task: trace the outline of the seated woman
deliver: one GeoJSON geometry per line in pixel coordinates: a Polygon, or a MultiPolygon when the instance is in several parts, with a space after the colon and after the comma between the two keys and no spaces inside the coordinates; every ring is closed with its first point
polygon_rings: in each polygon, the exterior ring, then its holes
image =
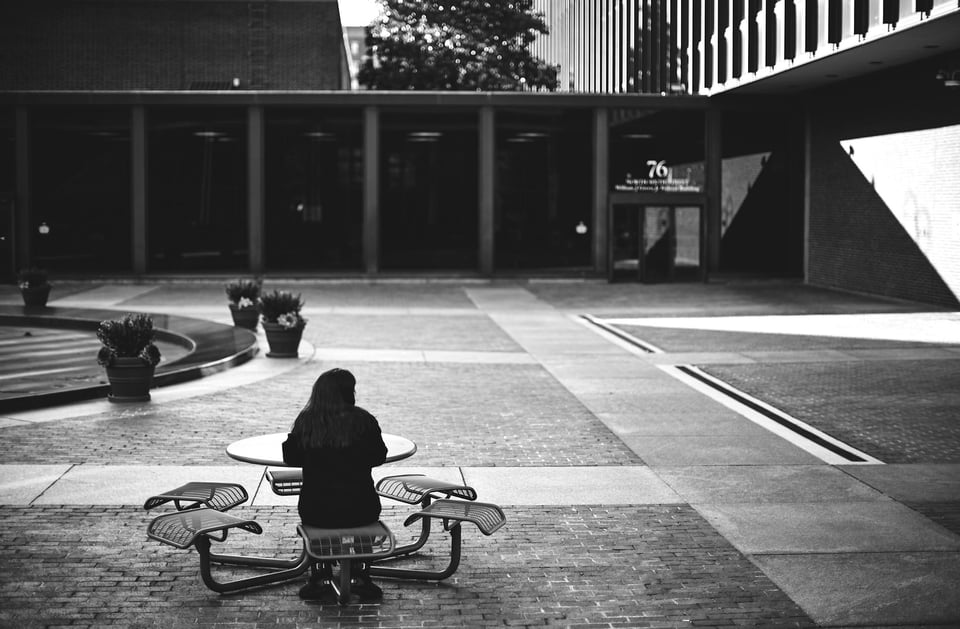
{"type": "MultiPolygon", "coordinates": [[[[323,528],[340,528],[361,526],[378,522],[381,511],[380,501],[371,476],[371,469],[384,463],[387,452],[376,417],[355,404],[355,378],[349,371],[335,368],[320,375],[314,384],[310,398],[299,414],[283,447],[284,462],[302,468],[303,480],[297,508],[303,524],[323,528]]],[[[310,600],[336,600],[333,588],[329,581],[332,577],[331,566],[324,563],[319,570],[313,569],[309,582],[299,591],[299,597],[310,600]]],[[[356,571],[359,583],[351,589],[363,600],[369,601],[382,599],[382,591],[370,578],[368,564],[361,564],[356,571]]]]}

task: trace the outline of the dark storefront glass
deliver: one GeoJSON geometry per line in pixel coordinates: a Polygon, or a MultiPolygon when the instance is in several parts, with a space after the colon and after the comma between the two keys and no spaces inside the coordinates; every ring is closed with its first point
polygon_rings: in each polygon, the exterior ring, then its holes
{"type": "Polygon", "coordinates": [[[610,111],[610,188],[614,196],[611,212],[611,279],[651,282],[695,280],[702,278],[703,195],[705,188],[704,114],[700,112],[682,112],[618,109],[610,111]]]}
{"type": "Polygon", "coordinates": [[[306,270],[359,270],[362,264],[363,176],[361,119],[359,110],[311,109],[279,109],[266,111],[266,172],[265,261],[268,268],[306,270]]]}
{"type": "Polygon", "coordinates": [[[9,281],[13,279],[15,271],[13,255],[14,231],[13,214],[16,195],[16,182],[14,114],[13,108],[0,108],[0,281],[9,281]]]}
{"type": "Polygon", "coordinates": [[[588,231],[591,225],[592,155],[591,133],[592,111],[528,112],[498,111],[496,118],[495,266],[498,271],[587,268],[591,265],[592,239],[588,231]]]}
{"type": "Polygon", "coordinates": [[[59,108],[38,108],[31,111],[31,213],[32,263],[54,272],[123,271],[131,269],[131,180],[130,115],[127,109],[59,108]]]}
{"type": "Polygon", "coordinates": [[[147,109],[148,141],[148,269],[153,271],[243,269],[248,267],[246,139],[246,118],[244,109],[183,108],[165,109],[147,109]]]}
{"type": "Polygon", "coordinates": [[[380,254],[381,267],[385,270],[424,270],[428,269],[475,270],[478,264],[478,117],[475,111],[466,114],[434,113],[409,114],[383,113],[381,127],[380,254]]]}
{"type": "Polygon", "coordinates": [[[687,112],[616,109],[610,111],[610,185],[613,192],[702,193],[705,185],[704,112],[687,112]]]}

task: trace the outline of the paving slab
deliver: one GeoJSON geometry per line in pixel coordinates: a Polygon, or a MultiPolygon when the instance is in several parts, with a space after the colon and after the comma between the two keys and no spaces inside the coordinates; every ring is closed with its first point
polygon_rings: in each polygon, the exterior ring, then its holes
{"type": "Polygon", "coordinates": [[[848,474],[859,479],[894,499],[899,501],[916,502],[960,502],[960,464],[890,464],[881,466],[842,466],[848,474]]]}
{"type": "Polygon", "coordinates": [[[625,443],[650,467],[710,465],[807,465],[820,463],[818,458],[775,435],[765,431],[750,433],[748,439],[742,434],[720,435],[658,435],[640,434],[620,435],[625,443]]]}
{"type": "Polygon", "coordinates": [[[716,410],[703,408],[688,402],[681,404],[653,409],[637,401],[609,400],[592,398],[584,404],[612,431],[618,435],[644,435],[663,436],[674,435],[697,436],[715,435],[724,436],[738,435],[745,440],[750,440],[755,436],[764,437],[769,433],[756,424],[746,420],[732,411],[721,407],[716,410]]]}
{"type": "Polygon", "coordinates": [[[0,465],[0,505],[29,505],[68,471],[72,467],[66,464],[54,465],[13,465],[0,465]]]}
{"type": "Polygon", "coordinates": [[[745,554],[892,552],[936,551],[960,551],[960,538],[911,509],[894,501],[874,501],[870,502],[843,503],[714,504],[693,503],[694,507],[725,537],[745,554]]]}
{"type": "Polygon", "coordinates": [[[606,467],[547,467],[527,468],[485,467],[463,467],[463,475],[468,485],[475,488],[483,501],[504,505],[553,505],[588,504],[619,505],[676,504],[684,502],[674,491],[648,468],[641,466],[610,466],[606,467]]]}
{"type": "Polygon", "coordinates": [[[656,473],[687,502],[716,504],[729,503],[780,503],[890,501],[887,496],[834,467],[826,465],[772,465],[768,466],[755,465],[751,466],[723,466],[657,467],[656,473]]]}
{"type": "Polygon", "coordinates": [[[73,466],[52,486],[33,502],[39,505],[140,505],[149,497],[175,488],[192,481],[226,482],[242,484],[250,495],[259,484],[262,471],[259,467],[245,465],[225,466],[138,466],[116,465],[84,465],[73,466]]]}
{"type": "Polygon", "coordinates": [[[881,627],[960,626],[960,556],[956,553],[919,553],[855,553],[788,555],[759,555],[751,558],[768,576],[820,626],[843,627],[881,627]]]}

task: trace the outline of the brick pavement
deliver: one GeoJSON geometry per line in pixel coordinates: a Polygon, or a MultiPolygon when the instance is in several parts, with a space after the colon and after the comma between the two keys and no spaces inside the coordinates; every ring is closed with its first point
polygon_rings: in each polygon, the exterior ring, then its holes
{"type": "MultiPolygon", "coordinates": [[[[800,609],[688,506],[581,506],[510,508],[509,526],[488,539],[469,529],[464,535],[464,559],[458,572],[442,584],[383,580],[385,603],[342,608],[305,603],[296,596],[300,581],[241,594],[219,596],[207,591],[198,580],[196,558],[145,539],[143,531],[149,517],[136,505],[109,507],[0,507],[4,526],[0,533],[0,627],[66,626],[181,627],[327,626],[432,627],[529,626],[606,627],[724,627],[728,626],[813,627],[800,609]]],[[[255,516],[265,529],[263,537],[236,532],[228,540],[229,552],[255,552],[262,556],[292,556],[299,549],[289,508],[240,508],[241,512],[255,516]]],[[[385,519],[395,531],[402,531],[397,507],[386,507],[385,519]]]]}
{"type": "MultiPolygon", "coordinates": [[[[531,504],[520,495],[508,508],[508,525],[489,539],[468,528],[461,569],[442,584],[384,581],[384,603],[343,608],[305,603],[296,597],[299,582],[225,597],[207,591],[199,580],[195,555],[147,541],[143,530],[150,517],[135,504],[0,504],[0,626],[247,627],[365,626],[392,627],[568,626],[573,627],[802,627],[843,625],[876,626],[879,617],[898,627],[920,626],[932,618],[960,620],[960,611],[938,608],[933,616],[913,611],[917,603],[903,601],[903,611],[889,615],[865,605],[856,590],[864,577],[847,569],[828,576],[816,562],[835,558],[843,565],[861,565],[862,555],[758,552],[713,515],[738,505],[644,504],[531,504]],[[796,571],[797,559],[810,560],[809,573],[837,591],[826,606],[804,594],[808,584],[785,577],[783,570],[796,571]]],[[[619,468],[646,464],[589,396],[570,386],[578,360],[513,365],[511,358],[530,351],[502,325],[507,320],[479,309],[467,295],[483,283],[304,283],[288,284],[307,298],[307,337],[316,349],[313,359],[268,380],[157,404],[111,408],[93,415],[0,429],[0,465],[235,465],[223,456],[223,444],[236,438],[286,429],[319,371],[337,364],[358,373],[358,400],[377,415],[386,430],[414,438],[420,449],[411,464],[422,466],[471,466],[535,471],[539,467],[619,468]],[[408,362],[334,352],[342,350],[481,350],[486,359],[408,362]]],[[[885,405],[894,422],[866,424],[865,435],[911,461],[950,460],[957,450],[944,423],[957,403],[942,388],[952,383],[945,360],[912,361],[907,385],[947,410],[944,417],[931,405],[921,409],[935,433],[923,434],[901,421],[916,399],[887,395],[873,408],[862,399],[889,390],[903,361],[846,361],[857,366],[855,377],[837,377],[841,363],[783,364],[773,357],[759,365],[704,365],[798,414],[830,416],[823,392],[834,386],[834,421],[857,428],[885,405]],[[933,449],[937,438],[946,442],[942,453],[933,449]]],[[[599,283],[533,283],[520,286],[559,314],[589,312],[634,315],[909,311],[910,305],[785,285],[667,287],[611,286],[599,283]]],[[[154,308],[164,305],[226,320],[221,283],[160,285],[119,303],[116,308],[154,308]]],[[[265,535],[231,534],[230,549],[286,557],[297,548],[289,506],[240,506],[264,524],[265,535]]],[[[700,351],[830,347],[838,341],[682,332],[675,335],[700,351]]],[[[948,496],[902,502],[926,518],[923,530],[944,544],[938,525],[958,536],[958,503],[948,496]]],[[[655,379],[642,384],[658,414],[672,405],[693,417],[709,417],[715,410],[669,386],[658,399],[655,379]]],[[[787,513],[827,513],[834,504],[807,495],[819,489],[771,487],[765,496],[790,495],[787,513]]],[[[620,401],[631,395],[629,378],[614,372],[610,379],[620,401]]],[[[385,514],[393,530],[403,532],[401,509],[388,505],[385,514]]],[[[904,349],[904,345],[870,341],[853,349],[904,349]]],[[[870,562],[892,561],[896,555],[867,548],[870,562]]],[[[872,586],[879,593],[896,592],[896,576],[872,586]]],[[[888,499],[878,495],[871,512],[892,514],[888,499]]],[[[949,562],[956,550],[922,551],[949,562]]],[[[84,290],[68,290],[71,298],[83,299],[84,290]]],[[[641,404],[634,413],[649,420],[641,404]]]]}

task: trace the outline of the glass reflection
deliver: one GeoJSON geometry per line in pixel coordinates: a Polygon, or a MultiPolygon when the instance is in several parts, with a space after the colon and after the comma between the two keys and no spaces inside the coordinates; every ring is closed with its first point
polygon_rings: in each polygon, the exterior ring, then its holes
{"type": "Polygon", "coordinates": [[[243,110],[205,109],[148,110],[148,200],[149,270],[201,270],[246,268],[248,264],[247,251],[246,137],[245,116],[243,110]]]}
{"type": "Polygon", "coordinates": [[[0,108],[0,281],[12,281],[15,276],[13,244],[14,232],[13,216],[16,185],[14,112],[12,108],[0,108]]]}
{"type": "Polygon", "coordinates": [[[611,189],[618,192],[685,193],[703,193],[705,181],[704,115],[700,112],[684,112],[617,109],[610,112],[610,168],[609,173],[611,189]]]}
{"type": "Polygon", "coordinates": [[[362,261],[362,181],[361,124],[359,111],[322,110],[268,111],[266,115],[266,177],[265,260],[268,268],[313,270],[360,269],[362,261]]]}
{"type": "Polygon", "coordinates": [[[381,267],[386,270],[413,269],[476,269],[478,264],[478,125],[477,114],[430,114],[410,115],[389,113],[382,116],[380,216],[381,267]]]}
{"type": "Polygon", "coordinates": [[[496,119],[497,132],[496,147],[495,264],[498,271],[517,269],[542,270],[579,268],[586,270],[591,264],[592,240],[589,230],[592,215],[590,198],[592,171],[591,112],[498,112],[496,119]]]}
{"type": "Polygon", "coordinates": [[[128,110],[108,109],[39,108],[31,112],[31,213],[32,263],[52,271],[66,272],[104,270],[130,270],[132,266],[131,254],[130,121],[128,110]]]}

